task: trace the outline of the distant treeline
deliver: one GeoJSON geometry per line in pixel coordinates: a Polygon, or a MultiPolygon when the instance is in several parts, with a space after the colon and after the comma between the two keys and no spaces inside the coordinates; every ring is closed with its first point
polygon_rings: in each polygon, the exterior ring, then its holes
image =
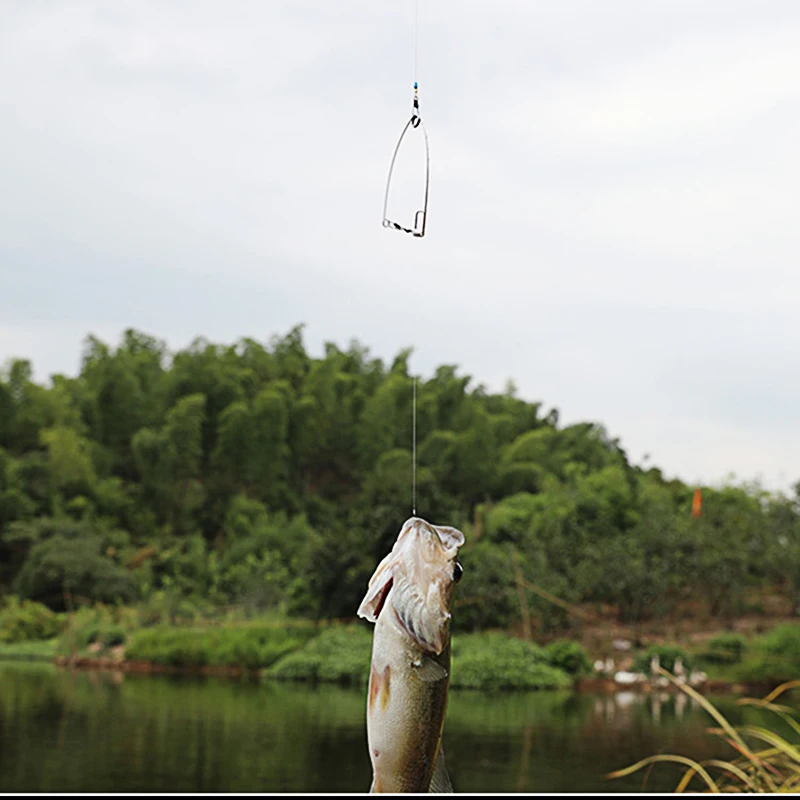
{"type": "MultiPolygon", "coordinates": [[[[78,377],[54,376],[48,388],[33,382],[30,362],[11,360],[0,377],[0,591],[39,600],[59,610],[91,602],[162,603],[181,611],[233,604],[314,617],[352,617],[377,561],[386,554],[411,508],[412,383],[406,350],[387,365],[355,341],[346,351],[327,343],[322,359],[307,355],[300,326],[266,345],[247,338],[227,347],[199,339],[185,350],[170,355],[163,341],[129,329],[117,349],[88,336],[78,377]]],[[[455,623],[462,628],[508,626],[527,613],[547,630],[568,624],[571,604],[611,605],[625,621],[656,617],[684,607],[727,616],[746,611],[754,590],[766,590],[792,607],[800,605],[800,521],[797,498],[775,497],[752,487],[705,490],[702,516],[691,516],[692,487],[631,464],[618,442],[593,422],[559,427],[557,412],[517,398],[513,387],[493,395],[448,364],[417,385],[417,512],[431,521],[459,526],[467,535],[455,623]]]]}

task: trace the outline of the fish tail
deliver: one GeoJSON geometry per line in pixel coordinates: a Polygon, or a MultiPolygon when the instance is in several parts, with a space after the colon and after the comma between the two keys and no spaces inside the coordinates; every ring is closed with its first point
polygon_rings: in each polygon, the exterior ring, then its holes
{"type": "Polygon", "coordinates": [[[446,768],[443,750],[443,746],[440,744],[436,759],[432,776],[428,791],[430,793],[454,793],[454,789],[446,768]]]}

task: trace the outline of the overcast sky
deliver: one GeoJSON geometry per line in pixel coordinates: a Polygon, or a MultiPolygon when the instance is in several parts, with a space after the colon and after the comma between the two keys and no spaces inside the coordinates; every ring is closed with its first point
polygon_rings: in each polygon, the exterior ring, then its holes
{"type": "Polygon", "coordinates": [[[411,109],[414,0],[74,1],[0,0],[0,358],[29,357],[42,382],[53,372],[76,373],[83,339],[90,332],[116,344],[124,328],[135,327],[183,348],[198,334],[228,344],[245,335],[265,341],[303,321],[309,350],[319,355],[326,340],[345,347],[354,336],[385,360],[412,345],[412,369],[425,376],[446,362],[497,391],[512,377],[522,397],[559,408],[562,421],[600,420],[639,464],[643,457],[686,481],[719,483],[730,473],[782,489],[800,477],[800,45],[800,3],[790,0],[548,0],[419,0],[418,75],[421,109],[431,144],[431,189],[427,235],[421,240],[381,228],[383,193],[391,152],[411,109]]]}

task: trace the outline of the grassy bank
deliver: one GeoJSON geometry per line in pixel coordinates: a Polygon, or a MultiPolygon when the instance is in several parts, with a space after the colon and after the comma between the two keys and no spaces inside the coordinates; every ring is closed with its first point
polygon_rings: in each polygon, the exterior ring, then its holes
{"type": "Polygon", "coordinates": [[[29,641],[10,643],[0,643],[0,659],[5,659],[39,661],[51,662],[56,655],[58,642],[55,638],[50,640],[29,641]]]}
{"type": "MultiPolygon", "coordinates": [[[[55,649],[58,654],[101,660],[112,658],[129,662],[144,662],[161,667],[194,670],[218,667],[260,672],[264,680],[338,684],[364,687],[367,683],[371,658],[373,628],[362,624],[315,626],[286,620],[282,623],[253,622],[212,626],[175,627],[162,625],[127,631],[117,623],[100,621],[85,614],[83,619],[68,625],[55,649]]],[[[451,685],[456,688],[479,689],[552,689],[569,687],[578,673],[588,667],[588,660],[579,644],[562,642],[543,648],[500,633],[458,635],[453,641],[451,685]]]]}
{"type": "Polygon", "coordinates": [[[135,632],[125,650],[125,658],[132,660],[147,661],[152,663],[179,667],[234,666],[247,670],[255,670],[269,666],[284,656],[300,648],[316,634],[315,629],[307,626],[295,626],[290,623],[280,628],[257,623],[233,627],[193,628],[177,629],[169,627],[156,627],[135,632]]]}
{"type": "Polygon", "coordinates": [[[643,649],[636,655],[633,669],[649,672],[649,661],[652,655],[658,654],[661,666],[669,670],[674,669],[676,659],[680,656],[685,668],[703,670],[708,676],[709,680],[745,684],[779,684],[800,677],[800,623],[784,623],[761,635],[750,635],[728,632],[718,634],[701,643],[689,643],[685,646],[670,644],[655,645],[643,649]]]}
{"type": "MultiPolygon", "coordinates": [[[[195,618],[173,625],[143,609],[97,605],[58,616],[36,603],[7,602],[0,611],[0,658],[82,659],[82,664],[123,662],[172,670],[221,670],[260,673],[265,680],[317,682],[365,686],[369,672],[373,628],[365,624],[315,624],[309,621],[267,615],[248,620],[235,611],[220,613],[214,618],[195,618]]],[[[720,633],[694,641],[646,643],[634,641],[624,658],[617,658],[616,669],[634,669],[649,674],[650,657],[658,653],[661,665],[672,671],[679,656],[685,668],[704,670],[710,681],[731,684],[777,684],[800,676],[800,623],[782,624],[763,634],[720,633]]],[[[557,689],[570,687],[578,678],[592,675],[591,660],[608,654],[587,651],[578,641],[557,640],[543,647],[500,632],[459,634],[453,636],[451,684],[455,688],[493,690],[557,689]]]]}

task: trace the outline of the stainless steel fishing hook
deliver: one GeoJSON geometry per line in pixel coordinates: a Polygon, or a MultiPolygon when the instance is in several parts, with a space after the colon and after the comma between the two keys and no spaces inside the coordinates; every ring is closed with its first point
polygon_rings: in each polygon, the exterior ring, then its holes
{"type": "Polygon", "coordinates": [[[418,91],[418,85],[415,80],[412,114],[402,131],[392,157],[386,185],[383,212],[383,227],[392,228],[412,235],[416,237],[424,237],[426,226],[430,176],[430,159],[429,144],[426,130],[419,112],[418,91]],[[393,172],[397,155],[404,138],[410,129],[416,129],[421,128],[424,137],[426,166],[425,177],[425,187],[423,208],[415,212],[413,226],[409,228],[389,219],[387,215],[390,190],[393,172]]]}

